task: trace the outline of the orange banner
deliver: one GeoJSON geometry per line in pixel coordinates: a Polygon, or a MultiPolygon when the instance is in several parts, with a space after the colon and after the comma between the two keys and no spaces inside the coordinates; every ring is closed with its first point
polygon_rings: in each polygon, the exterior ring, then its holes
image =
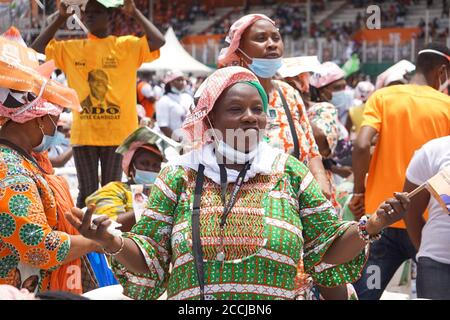
{"type": "Polygon", "coordinates": [[[377,42],[380,40],[382,40],[384,44],[393,44],[398,38],[400,43],[404,43],[411,40],[413,38],[417,38],[420,32],[420,28],[384,28],[386,29],[371,30],[367,29],[361,30],[354,35],[353,38],[356,41],[361,42],[365,40],[368,42],[377,42]]]}
{"type": "Polygon", "coordinates": [[[192,44],[198,45],[202,45],[212,41],[213,42],[219,42],[226,36],[222,34],[214,34],[212,35],[193,35],[184,37],[182,41],[182,44],[187,45],[194,45],[192,44]]]}

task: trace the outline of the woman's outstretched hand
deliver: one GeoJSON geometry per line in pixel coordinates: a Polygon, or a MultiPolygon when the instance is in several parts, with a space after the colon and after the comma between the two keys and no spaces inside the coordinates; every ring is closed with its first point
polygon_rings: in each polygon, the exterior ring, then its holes
{"type": "Polygon", "coordinates": [[[71,210],[72,214],[67,214],[66,217],[69,222],[79,231],[81,235],[98,243],[103,247],[109,247],[114,241],[115,237],[108,232],[107,229],[111,224],[113,222],[106,216],[101,216],[97,218],[92,221],[92,215],[95,210],[95,206],[89,206],[85,214],[80,208],[72,208],[71,210]]]}
{"type": "Polygon", "coordinates": [[[367,231],[371,234],[376,234],[385,228],[402,219],[409,206],[410,202],[408,197],[408,193],[398,193],[394,193],[394,197],[387,200],[380,205],[375,214],[370,217],[367,227],[367,231]]]}

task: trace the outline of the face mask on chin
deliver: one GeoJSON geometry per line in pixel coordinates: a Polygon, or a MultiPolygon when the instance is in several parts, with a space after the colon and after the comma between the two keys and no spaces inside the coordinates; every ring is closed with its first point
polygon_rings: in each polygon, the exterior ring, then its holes
{"type": "Polygon", "coordinates": [[[219,140],[216,144],[217,148],[217,152],[219,153],[228,160],[229,160],[236,164],[244,164],[248,162],[251,162],[255,157],[257,153],[257,147],[255,148],[251,151],[247,153],[244,153],[235,149],[226,143],[222,140],[219,140]]]}
{"type": "MultiPolygon", "coordinates": [[[[221,139],[218,138],[215,132],[215,128],[212,131],[214,138],[214,142],[216,146],[218,153],[228,160],[233,164],[244,164],[250,162],[254,159],[258,152],[258,147],[261,140],[261,132],[258,133],[258,141],[249,152],[244,152],[237,150],[231,146],[221,139]]],[[[206,117],[209,124],[212,129],[213,127],[209,118],[210,117],[206,117]]]]}
{"type": "Polygon", "coordinates": [[[176,87],[172,86],[171,89],[172,92],[176,94],[180,94],[184,92],[184,89],[182,90],[177,89],[176,87]]]}
{"type": "Polygon", "coordinates": [[[237,49],[248,58],[252,63],[248,65],[249,69],[256,75],[261,78],[268,79],[274,77],[279,69],[281,68],[282,64],[282,58],[269,59],[259,58],[251,58],[240,49],[237,49]]]}

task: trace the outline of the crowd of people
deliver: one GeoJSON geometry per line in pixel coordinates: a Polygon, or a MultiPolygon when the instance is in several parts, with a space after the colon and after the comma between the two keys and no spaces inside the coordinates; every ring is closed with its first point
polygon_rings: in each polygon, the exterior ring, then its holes
{"type": "Polygon", "coordinates": [[[227,33],[227,45],[218,56],[219,68],[206,78],[198,81],[177,70],[169,70],[159,84],[147,74],[136,75],[140,64],[158,59],[165,40],[160,30],[146,18],[133,0],[125,0],[122,11],[140,25],[145,36],[113,36],[109,21],[118,18],[117,13],[96,0],[88,0],[84,14],[89,34],[86,39],[58,40],[54,36],[70,16],[63,4],[54,20],[28,48],[14,27],[0,37],[0,46],[15,50],[0,50],[0,73],[10,69],[10,77],[0,80],[0,297],[32,299],[48,292],[63,292],[78,297],[96,288],[120,285],[125,296],[134,299],[219,299],[378,300],[399,266],[409,258],[418,262],[417,290],[419,298],[448,300],[450,257],[448,253],[450,223],[448,194],[443,207],[423,185],[437,174],[450,172],[450,99],[449,95],[450,49],[443,44],[432,43],[419,53],[413,77],[410,64],[395,65],[382,74],[375,85],[367,81],[352,84],[343,69],[331,61],[319,62],[316,56],[283,59],[284,45],[277,22],[262,14],[247,14],[232,23],[227,33]],[[72,161],[76,169],[79,195],[73,200],[66,180],[53,170],[72,161]],[[371,267],[380,267],[380,286],[370,286],[371,267]],[[68,282],[72,268],[79,268],[81,276],[68,282]],[[40,65],[35,52],[45,53],[47,62],[40,65]]]}
{"type": "MultiPolygon", "coordinates": [[[[215,17],[215,8],[206,6],[206,4],[201,4],[195,1],[192,5],[188,4],[184,1],[170,1],[172,2],[156,1],[154,9],[154,25],[164,33],[170,26],[174,29],[178,38],[182,38],[189,34],[189,27],[199,18],[215,17]]],[[[130,34],[139,35],[144,34],[144,30],[130,18],[125,15],[120,11],[116,11],[113,16],[113,29],[112,33],[117,36],[130,34]]],[[[139,0],[134,4],[142,11],[145,16],[149,16],[149,0],[139,0]]]]}

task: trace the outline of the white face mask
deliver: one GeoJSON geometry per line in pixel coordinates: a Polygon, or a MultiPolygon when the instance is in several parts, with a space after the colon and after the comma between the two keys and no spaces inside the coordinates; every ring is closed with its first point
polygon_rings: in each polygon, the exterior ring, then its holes
{"type": "Polygon", "coordinates": [[[257,148],[256,148],[248,153],[244,153],[233,148],[226,143],[222,140],[218,140],[218,142],[216,142],[217,147],[217,151],[228,160],[229,160],[233,163],[238,164],[244,164],[248,162],[251,162],[255,157],[257,153],[257,148]]]}
{"type": "Polygon", "coordinates": [[[441,92],[446,92],[444,91],[448,88],[449,82],[449,77],[448,79],[447,69],[445,69],[446,79],[447,80],[443,82],[445,83],[441,83],[441,79],[439,77],[439,81],[440,85],[438,90],[441,92]]]}
{"type": "MultiPolygon", "coordinates": [[[[212,131],[217,149],[218,154],[219,153],[233,164],[244,164],[252,161],[255,157],[258,151],[258,146],[255,146],[255,148],[247,153],[242,152],[238,150],[229,145],[221,139],[218,138],[216,134],[214,128],[212,131]]],[[[207,120],[211,128],[213,128],[210,120],[207,115],[207,120]]]]}

